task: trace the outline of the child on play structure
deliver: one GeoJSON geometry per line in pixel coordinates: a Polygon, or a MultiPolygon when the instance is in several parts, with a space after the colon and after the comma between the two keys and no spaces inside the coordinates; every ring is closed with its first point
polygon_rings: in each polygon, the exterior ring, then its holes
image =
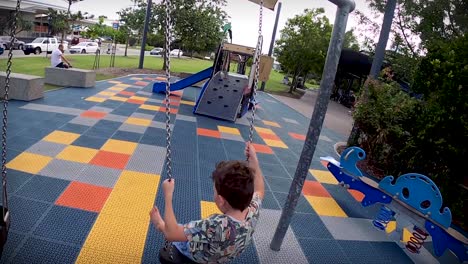
{"type": "Polygon", "coordinates": [[[249,162],[241,161],[223,161],[218,164],[212,174],[214,185],[214,201],[222,214],[214,214],[205,219],[190,222],[184,225],[179,225],[175,216],[172,205],[174,186],[174,179],[164,181],[162,185],[165,199],[165,214],[163,220],[157,207],[153,208],[150,213],[151,220],[154,226],[165,236],[166,240],[171,242],[169,249],[161,248],[159,258],[162,263],[224,263],[232,260],[243,252],[250,243],[259,217],[259,212],[264,194],[264,182],[254,147],[247,142],[245,152],[249,162]]]}

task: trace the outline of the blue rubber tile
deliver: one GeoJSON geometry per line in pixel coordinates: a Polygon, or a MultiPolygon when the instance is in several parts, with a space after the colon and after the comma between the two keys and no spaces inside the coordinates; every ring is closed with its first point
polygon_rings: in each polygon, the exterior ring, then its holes
{"type": "Polygon", "coordinates": [[[39,141],[37,138],[33,138],[22,136],[13,136],[8,142],[8,148],[13,150],[20,151],[24,151],[39,141]]]}
{"type": "Polygon", "coordinates": [[[241,254],[241,255],[237,257],[232,261],[229,263],[238,264],[244,264],[259,263],[259,259],[257,253],[254,243],[251,243],[241,254]]]}
{"type": "Polygon", "coordinates": [[[365,241],[350,241],[338,240],[336,241],[341,249],[352,263],[366,263],[370,264],[373,263],[378,264],[386,262],[386,261],[379,252],[374,251],[369,242],[365,241]]]}
{"type": "Polygon", "coordinates": [[[142,135],[138,133],[129,132],[123,131],[116,131],[114,135],[111,137],[114,139],[128,141],[134,142],[138,143],[142,137],[142,135]]]}
{"type": "Polygon", "coordinates": [[[71,182],[69,181],[42,176],[35,176],[16,192],[16,194],[25,197],[35,199],[40,201],[49,202],[53,203],[62,193],[69,184],[71,182]]]}
{"type": "Polygon", "coordinates": [[[101,120],[93,126],[93,128],[98,129],[114,130],[114,131],[118,129],[122,124],[119,122],[110,121],[106,120],[101,120]]]}
{"type": "Polygon", "coordinates": [[[21,242],[24,238],[25,236],[21,234],[16,233],[12,231],[9,231],[7,240],[2,252],[1,255],[0,263],[8,263],[8,259],[11,257],[15,250],[19,247],[21,242]]]}
{"type": "Polygon", "coordinates": [[[215,165],[207,165],[203,164],[205,165],[200,165],[199,170],[199,184],[201,193],[201,200],[206,201],[213,201],[214,197],[214,185],[213,181],[211,177],[215,167],[215,165]]]}
{"type": "Polygon", "coordinates": [[[196,163],[198,159],[197,154],[197,148],[192,139],[192,143],[186,142],[191,139],[184,139],[179,137],[180,141],[174,140],[172,144],[172,158],[174,162],[186,164],[191,164],[196,163]]]}
{"type": "Polygon", "coordinates": [[[72,145],[90,148],[97,149],[99,149],[105,144],[108,139],[108,138],[99,137],[95,137],[84,135],[82,135],[72,143],[72,145]]]}
{"type": "Polygon", "coordinates": [[[165,147],[166,145],[166,135],[161,133],[152,134],[148,134],[146,133],[141,137],[140,142],[140,143],[149,145],[165,147]]]}
{"type": "Polygon", "coordinates": [[[290,179],[273,177],[269,177],[264,174],[265,176],[265,180],[268,184],[270,188],[273,192],[281,192],[288,193],[289,191],[290,186],[292,182],[292,180],[290,179]]]}
{"type": "MultiPolygon", "coordinates": [[[[223,145],[221,141],[217,139],[215,139],[211,141],[201,141],[204,143],[199,142],[198,147],[198,151],[199,155],[198,155],[200,163],[213,164],[215,164],[221,161],[227,160],[227,156],[223,145]],[[212,143],[207,143],[210,142],[212,143]]],[[[197,137],[200,139],[203,137],[197,137]]]]}
{"type": "Polygon", "coordinates": [[[372,206],[364,207],[352,197],[352,195],[343,187],[339,185],[334,185],[322,183],[325,188],[340,206],[343,210],[349,217],[358,218],[374,219],[377,216],[381,206],[372,206]]]}
{"type": "Polygon", "coordinates": [[[110,100],[106,100],[106,101],[101,103],[99,106],[102,107],[113,109],[115,109],[119,107],[122,103],[122,102],[110,100]]]}
{"type": "Polygon", "coordinates": [[[89,129],[89,127],[87,126],[76,124],[68,123],[61,127],[60,126],[60,130],[63,131],[75,133],[81,134],[82,133],[89,129]]]}
{"type": "Polygon", "coordinates": [[[21,151],[19,151],[7,148],[7,162],[10,162],[12,160],[17,156],[23,152],[21,151]]]}
{"type": "Polygon", "coordinates": [[[189,106],[185,106],[181,105],[178,110],[178,114],[187,115],[193,115],[193,107],[189,106]]]}
{"type": "Polygon", "coordinates": [[[256,153],[260,164],[280,164],[280,163],[277,157],[273,154],[256,153]]]}
{"type": "Polygon", "coordinates": [[[164,245],[164,238],[162,234],[156,230],[156,229],[150,222],[148,229],[145,246],[142,259],[142,264],[159,264],[159,249],[163,247],[164,245]]]}
{"type": "Polygon", "coordinates": [[[297,238],[302,238],[323,239],[334,239],[330,233],[317,214],[311,214],[295,213],[293,217],[291,222],[291,226],[297,238]]]}
{"type": "Polygon", "coordinates": [[[328,240],[318,239],[320,240],[312,239],[298,239],[300,245],[309,263],[317,263],[350,264],[351,262],[340,248],[336,240],[328,240]]]}
{"type": "Polygon", "coordinates": [[[34,231],[34,235],[40,236],[46,238],[74,244],[81,246],[84,242],[96,219],[98,214],[96,213],[82,210],[59,206],[53,206],[52,208],[34,231]]]}
{"type": "MultiPolygon", "coordinates": [[[[298,202],[295,209],[295,212],[311,214],[316,214],[316,213],[306,199],[301,195],[298,200],[298,202]]],[[[275,196],[279,203],[281,208],[285,207],[286,200],[287,202],[288,193],[285,193],[273,192],[274,197],[275,196]]]]}
{"type": "Polygon", "coordinates": [[[88,130],[87,131],[84,135],[92,137],[109,138],[115,133],[116,129],[109,129],[101,127],[99,128],[98,128],[93,127],[88,130]]]}
{"type": "Polygon", "coordinates": [[[15,256],[11,261],[11,263],[25,264],[36,263],[74,263],[80,251],[80,248],[57,243],[44,240],[38,238],[30,237],[26,242],[24,246],[19,250],[15,256]]]}
{"type": "Polygon", "coordinates": [[[274,151],[278,158],[281,162],[282,164],[290,166],[295,166],[297,165],[299,160],[299,156],[295,153],[292,151],[288,149],[275,148],[274,151]]]}
{"type": "Polygon", "coordinates": [[[266,177],[276,177],[288,179],[292,179],[291,178],[288,173],[281,164],[268,164],[264,163],[266,164],[260,164],[263,174],[266,177]]]}
{"type": "Polygon", "coordinates": [[[389,263],[387,264],[396,263],[414,263],[411,260],[395,242],[368,242],[371,244],[371,248],[375,253],[380,255],[380,256],[386,261],[382,263],[389,263]]]}
{"type": "Polygon", "coordinates": [[[281,209],[280,206],[276,200],[275,197],[272,192],[268,191],[266,191],[265,194],[265,196],[262,202],[262,208],[268,209],[279,210],[281,209]]]}
{"type": "Polygon", "coordinates": [[[36,128],[34,129],[27,129],[18,134],[18,136],[23,136],[31,138],[40,139],[41,139],[49,134],[55,130],[52,128],[36,128]]]}
{"type": "Polygon", "coordinates": [[[14,195],[9,201],[10,210],[11,214],[11,219],[16,219],[13,221],[11,221],[11,229],[17,231],[26,233],[30,231],[46,211],[50,205],[50,204],[37,201],[34,201],[14,195]]]}
{"type": "Polygon", "coordinates": [[[223,143],[228,160],[245,160],[245,154],[244,152],[245,148],[245,144],[240,142],[228,141],[223,141],[223,143]]]}
{"type": "Polygon", "coordinates": [[[7,172],[7,187],[8,193],[14,193],[22,186],[34,176],[34,175],[27,173],[10,169],[8,169],[7,172]]]}
{"type": "Polygon", "coordinates": [[[133,114],[136,110],[136,108],[134,109],[130,109],[124,108],[121,106],[119,107],[113,111],[111,113],[115,115],[125,116],[129,116],[133,114]]]}

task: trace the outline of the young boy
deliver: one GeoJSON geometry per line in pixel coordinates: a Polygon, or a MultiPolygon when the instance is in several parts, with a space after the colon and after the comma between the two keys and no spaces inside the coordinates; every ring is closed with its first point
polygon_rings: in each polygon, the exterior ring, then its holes
{"type": "Polygon", "coordinates": [[[164,220],[161,216],[157,207],[153,208],[150,213],[152,223],[165,237],[167,241],[172,242],[171,255],[163,249],[160,252],[160,262],[165,263],[185,263],[189,262],[204,263],[224,263],[232,260],[243,252],[250,243],[259,215],[259,211],[264,194],[264,182],[254,147],[247,142],[245,153],[248,158],[248,162],[240,161],[227,161],[219,163],[212,175],[214,186],[214,201],[222,214],[215,214],[205,219],[190,222],[184,225],[179,225],[174,214],[172,203],[172,199],[174,188],[174,179],[164,181],[162,185],[165,199],[165,211],[164,220]],[[172,260],[168,255],[173,256],[172,260]]]}

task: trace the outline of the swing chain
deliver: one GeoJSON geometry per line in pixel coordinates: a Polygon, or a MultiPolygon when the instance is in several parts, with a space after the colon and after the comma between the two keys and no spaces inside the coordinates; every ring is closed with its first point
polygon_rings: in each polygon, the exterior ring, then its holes
{"type": "Polygon", "coordinates": [[[8,209],[8,202],[6,186],[7,184],[7,170],[6,166],[7,160],[7,134],[8,112],[8,104],[9,96],[10,80],[13,52],[13,45],[16,33],[17,27],[17,18],[20,10],[21,0],[17,0],[17,3],[15,11],[14,17],[10,34],[10,43],[7,64],[5,83],[5,91],[3,101],[3,114],[2,125],[3,123],[2,132],[2,166],[1,171],[2,175],[3,201],[2,199],[3,214],[3,218],[5,218],[6,212],[7,207],[8,209]]]}
{"type": "MultiPolygon", "coordinates": [[[[262,0],[260,2],[259,24],[258,35],[259,36],[256,48],[255,67],[255,75],[253,85],[253,95],[252,97],[255,101],[256,97],[256,92],[258,88],[258,83],[260,64],[260,58],[262,46],[262,31],[263,13],[263,9],[264,1],[262,0]]],[[[249,142],[252,143],[253,139],[253,133],[255,117],[256,106],[255,102],[251,102],[252,104],[252,113],[250,123],[249,138],[249,142]]]]}
{"type": "Polygon", "coordinates": [[[171,77],[170,64],[170,54],[171,36],[172,38],[171,31],[171,0],[165,0],[165,9],[166,13],[165,22],[165,32],[166,30],[165,39],[165,62],[166,86],[166,95],[165,99],[166,111],[165,110],[166,118],[166,134],[167,132],[166,141],[166,149],[167,171],[167,177],[172,180],[172,170],[171,147],[171,136],[170,117],[171,119],[170,112],[170,81],[171,77]]]}

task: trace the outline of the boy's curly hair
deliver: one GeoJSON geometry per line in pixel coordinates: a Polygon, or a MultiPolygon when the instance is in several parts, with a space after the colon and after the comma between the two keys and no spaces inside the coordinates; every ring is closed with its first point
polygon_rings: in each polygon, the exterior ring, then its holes
{"type": "Polygon", "coordinates": [[[223,197],[228,202],[232,208],[242,211],[248,207],[251,201],[254,191],[254,170],[248,166],[247,162],[241,161],[223,161],[218,163],[215,170],[213,171],[212,176],[217,193],[223,197]]]}

